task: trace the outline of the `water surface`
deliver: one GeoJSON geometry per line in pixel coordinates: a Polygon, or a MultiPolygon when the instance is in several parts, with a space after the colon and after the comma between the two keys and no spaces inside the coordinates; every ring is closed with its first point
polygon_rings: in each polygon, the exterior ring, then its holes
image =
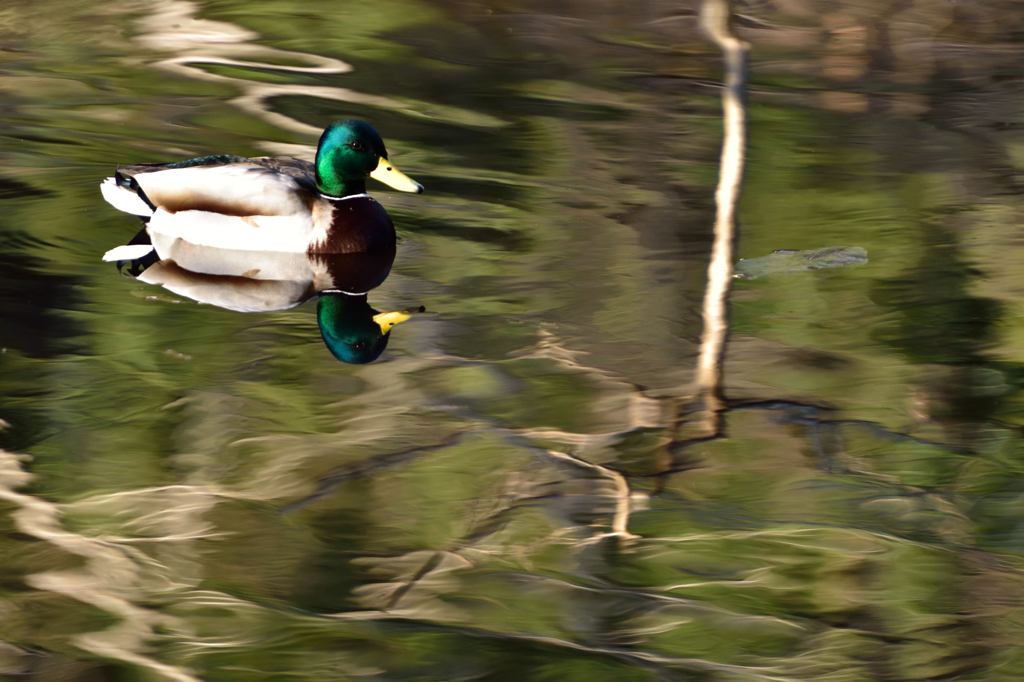
{"type": "Polygon", "coordinates": [[[695,440],[686,406],[697,348],[720,143],[719,56],[697,29],[695,3],[173,1],[107,4],[38,0],[0,8],[0,419],[0,542],[0,674],[31,680],[671,680],[1018,680],[1022,675],[1022,411],[1021,205],[1024,12],[1003,3],[783,1],[740,5],[737,30],[752,44],[749,144],[738,255],[751,260],[782,250],[863,249],[867,262],[735,281],[726,364],[725,438],[695,440]],[[222,153],[311,155],[322,127],[347,116],[373,123],[399,167],[428,188],[418,197],[370,187],[394,219],[401,239],[390,277],[369,296],[381,311],[422,305],[429,311],[396,328],[384,356],[367,366],[341,365],[321,343],[313,304],[251,315],[202,304],[118,274],[100,255],[134,235],[138,221],[104,204],[97,184],[119,164],[222,153]]]}

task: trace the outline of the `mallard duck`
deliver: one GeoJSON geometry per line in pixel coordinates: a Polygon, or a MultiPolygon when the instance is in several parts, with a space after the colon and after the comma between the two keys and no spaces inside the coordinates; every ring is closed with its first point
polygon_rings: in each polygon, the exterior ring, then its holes
{"type": "MultiPolygon", "coordinates": [[[[391,163],[381,137],[373,127],[363,121],[348,119],[333,122],[320,137],[315,163],[288,157],[247,158],[229,155],[206,156],[168,164],[142,164],[123,167],[100,185],[104,198],[117,209],[143,218],[150,238],[158,234],[195,244],[220,248],[314,254],[337,253],[365,253],[395,245],[394,225],[383,207],[366,193],[365,181],[369,176],[401,191],[422,193],[422,186],[397,170],[391,163]]],[[[139,260],[155,248],[137,238],[130,244],[112,249],[103,256],[106,261],[139,260]]]]}

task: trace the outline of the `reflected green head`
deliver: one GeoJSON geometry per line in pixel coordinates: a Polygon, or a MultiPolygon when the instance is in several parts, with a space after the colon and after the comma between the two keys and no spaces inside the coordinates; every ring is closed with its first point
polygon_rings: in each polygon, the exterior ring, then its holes
{"type": "Polygon", "coordinates": [[[366,295],[356,296],[339,293],[322,293],[317,305],[317,318],[323,340],[333,355],[343,362],[354,364],[365,364],[377,359],[387,346],[390,332],[385,333],[373,316],[379,313],[367,304],[366,295]]]}
{"type": "Polygon", "coordinates": [[[365,122],[353,118],[333,122],[321,135],[315,161],[317,187],[323,194],[340,197],[365,192],[365,180],[376,169],[381,158],[387,159],[387,153],[382,139],[375,129],[365,122]]]}

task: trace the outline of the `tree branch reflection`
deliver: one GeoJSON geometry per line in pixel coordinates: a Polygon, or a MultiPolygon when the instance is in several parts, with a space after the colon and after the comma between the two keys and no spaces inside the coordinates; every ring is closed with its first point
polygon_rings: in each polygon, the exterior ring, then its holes
{"type": "Polygon", "coordinates": [[[725,86],[722,93],[724,132],[716,200],[715,239],[708,271],[708,281],[703,304],[703,331],[696,380],[696,402],[704,412],[703,427],[706,434],[717,434],[721,428],[721,413],[725,406],[722,391],[724,349],[728,330],[728,299],[733,272],[736,215],[741,192],[745,155],[746,121],[744,90],[746,77],[746,60],[748,45],[736,37],[730,26],[731,8],[728,0],[705,0],[701,9],[700,22],[703,29],[723,52],[726,67],[725,86]]]}

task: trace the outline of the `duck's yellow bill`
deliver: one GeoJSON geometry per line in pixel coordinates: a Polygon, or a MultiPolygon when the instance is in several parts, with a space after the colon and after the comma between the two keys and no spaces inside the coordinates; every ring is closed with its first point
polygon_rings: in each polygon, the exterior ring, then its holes
{"type": "Polygon", "coordinates": [[[382,335],[388,333],[392,327],[409,319],[410,315],[400,311],[376,314],[372,319],[380,326],[382,335]]]}
{"type": "Polygon", "coordinates": [[[381,156],[378,166],[369,176],[398,190],[407,192],[420,193],[423,191],[423,186],[413,180],[395,168],[393,164],[381,156]]]}

